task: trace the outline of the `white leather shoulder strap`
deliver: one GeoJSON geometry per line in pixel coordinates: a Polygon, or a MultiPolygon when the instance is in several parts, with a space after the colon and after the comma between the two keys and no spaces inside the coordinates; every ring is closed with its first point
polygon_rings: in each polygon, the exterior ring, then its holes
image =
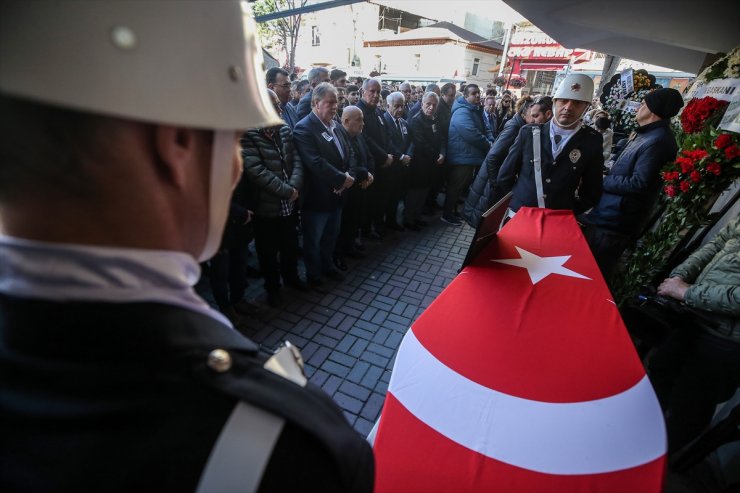
{"type": "Polygon", "coordinates": [[[262,477],[284,425],[283,419],[244,402],[238,402],[221,432],[212,450],[199,482],[196,493],[216,493],[220,492],[241,493],[255,492],[259,487],[262,477]]]}
{"type": "Polygon", "coordinates": [[[545,202],[542,179],[541,166],[541,130],[539,126],[532,127],[533,141],[533,156],[534,174],[536,187],[537,201],[538,207],[545,208],[545,202]]]}

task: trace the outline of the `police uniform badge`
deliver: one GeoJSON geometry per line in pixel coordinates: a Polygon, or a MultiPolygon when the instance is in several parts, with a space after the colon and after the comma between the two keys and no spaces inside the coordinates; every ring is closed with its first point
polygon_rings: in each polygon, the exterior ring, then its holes
{"type": "Polygon", "coordinates": [[[572,163],[575,163],[580,159],[581,155],[581,151],[577,149],[573,149],[569,154],[569,158],[572,163]]]}

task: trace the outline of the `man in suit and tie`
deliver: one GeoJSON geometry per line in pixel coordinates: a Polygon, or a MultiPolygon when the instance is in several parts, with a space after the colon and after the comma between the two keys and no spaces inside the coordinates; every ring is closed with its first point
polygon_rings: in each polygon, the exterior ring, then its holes
{"type": "Polygon", "coordinates": [[[406,121],[402,118],[405,108],[405,96],[400,92],[393,92],[387,96],[387,110],[384,115],[389,139],[389,151],[393,158],[393,162],[390,171],[390,181],[389,190],[385,207],[385,224],[386,228],[398,231],[405,231],[404,227],[397,222],[397,208],[404,191],[404,184],[407,173],[407,168],[411,161],[411,157],[408,152],[411,142],[409,127],[406,121]]]}
{"type": "Polygon", "coordinates": [[[297,124],[294,131],[294,140],[304,166],[304,200],[303,211],[304,257],[309,284],[319,291],[324,291],[322,285],[324,276],[334,279],[341,279],[344,275],[334,266],[333,254],[340,228],[342,211],[343,195],[354,183],[355,179],[352,174],[358,172],[347,135],[334,119],[337,108],[337,91],[330,83],[321,83],[315,87],[312,93],[312,112],[297,124]]]}
{"type": "Polygon", "coordinates": [[[594,85],[590,77],[580,74],[571,74],[563,80],[554,96],[553,117],[548,123],[526,125],[522,127],[515,142],[498,173],[495,196],[502,196],[509,191],[513,192],[510,208],[514,213],[522,206],[573,210],[576,214],[584,212],[597,204],[602,192],[602,137],[596,130],[582,124],[582,118],[591,104],[594,85]]]}
{"type": "Polygon", "coordinates": [[[384,218],[388,192],[390,167],[395,157],[389,152],[388,132],[386,130],[386,124],[382,111],[379,107],[381,88],[379,81],[372,79],[366,79],[362,86],[363,91],[361,100],[357,103],[357,107],[363,112],[363,118],[364,126],[363,133],[372,157],[375,169],[375,183],[369,191],[370,213],[371,219],[363,225],[363,233],[373,239],[381,239],[385,233],[384,218]],[[370,231],[370,222],[374,225],[375,231],[370,231]]]}

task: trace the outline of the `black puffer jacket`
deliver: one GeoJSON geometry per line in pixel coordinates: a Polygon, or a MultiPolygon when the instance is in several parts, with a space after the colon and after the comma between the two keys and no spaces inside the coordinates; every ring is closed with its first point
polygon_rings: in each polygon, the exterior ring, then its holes
{"type": "Polygon", "coordinates": [[[253,129],[245,133],[242,139],[242,153],[248,184],[248,189],[254,209],[256,215],[266,217],[278,217],[280,213],[280,202],[291,197],[294,188],[301,192],[303,187],[303,166],[299,155],[295,149],[291,129],[286,125],[269,129],[253,129]],[[288,177],[288,183],[283,180],[283,167],[288,177]],[[270,130],[280,130],[273,132],[271,138],[268,134],[270,130]]]}
{"type": "Polygon", "coordinates": [[[472,227],[476,228],[482,214],[493,205],[493,188],[501,165],[508,154],[510,148],[517,136],[521,127],[526,123],[519,113],[506,123],[503,130],[496,139],[482,164],[470,189],[463,208],[462,216],[472,227]]]}

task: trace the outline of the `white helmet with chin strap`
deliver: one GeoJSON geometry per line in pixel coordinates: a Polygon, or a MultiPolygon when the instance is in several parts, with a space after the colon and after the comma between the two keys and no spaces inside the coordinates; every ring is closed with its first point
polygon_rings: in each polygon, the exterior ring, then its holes
{"type": "Polygon", "coordinates": [[[214,130],[213,158],[211,164],[208,235],[198,259],[203,260],[213,255],[218,248],[227,212],[234,148],[234,132],[253,127],[271,126],[282,123],[266,95],[261,48],[256,38],[256,28],[249,12],[238,0],[203,1],[199,0],[98,1],[82,0],[3,0],[0,4],[0,92],[8,96],[81,111],[140,121],[214,130]]]}
{"type": "MultiPolygon", "coordinates": [[[[577,121],[567,127],[576,126],[586,113],[591,105],[594,91],[594,83],[592,78],[587,75],[581,74],[570,74],[564,78],[558,87],[553,97],[553,101],[560,99],[566,99],[587,102],[588,104],[577,121]]],[[[559,125],[557,121],[556,106],[553,105],[554,118],[552,119],[554,123],[559,125]]]]}

